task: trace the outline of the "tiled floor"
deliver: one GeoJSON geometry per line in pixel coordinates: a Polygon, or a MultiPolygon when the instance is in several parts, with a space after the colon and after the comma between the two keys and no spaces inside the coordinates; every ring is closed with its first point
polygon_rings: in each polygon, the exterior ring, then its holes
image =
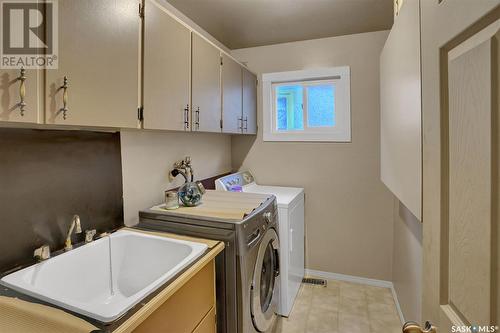
{"type": "Polygon", "coordinates": [[[281,318],[277,323],[274,333],[401,333],[401,324],[390,289],[346,282],[329,280],[327,287],[308,285],[302,285],[298,296],[289,318],[281,318]]]}

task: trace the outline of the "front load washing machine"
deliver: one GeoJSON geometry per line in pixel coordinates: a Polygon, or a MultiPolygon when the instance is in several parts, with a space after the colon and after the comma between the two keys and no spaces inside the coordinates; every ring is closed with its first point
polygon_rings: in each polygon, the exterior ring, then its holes
{"type": "MultiPolygon", "coordinates": [[[[269,332],[277,316],[277,306],[279,302],[280,292],[279,248],[280,244],[277,231],[278,212],[275,196],[267,195],[264,200],[249,213],[240,219],[217,218],[213,216],[208,217],[200,215],[184,215],[175,211],[162,209],[162,205],[141,211],[138,228],[162,231],[216,240],[224,241],[226,246],[222,254],[216,259],[217,309],[217,333],[256,333],[269,332]]],[[[234,194],[238,198],[232,198],[233,202],[226,202],[214,191],[207,191],[203,198],[204,203],[210,200],[216,200],[218,207],[227,207],[231,208],[235,200],[243,202],[248,199],[255,201],[249,194],[242,193],[234,194]]],[[[253,205],[250,201],[248,205],[253,205]]]]}
{"type": "Polygon", "coordinates": [[[300,286],[305,273],[304,254],[304,189],[300,188],[263,185],[256,183],[253,175],[248,171],[243,171],[225,176],[216,180],[216,189],[226,191],[239,191],[247,193],[260,193],[273,194],[276,198],[278,207],[279,223],[278,233],[281,245],[280,259],[281,269],[280,300],[278,308],[278,313],[283,316],[288,317],[299,291],[300,286]]]}
{"type": "Polygon", "coordinates": [[[238,279],[241,284],[241,290],[242,294],[240,307],[242,308],[241,315],[242,315],[241,322],[245,325],[242,332],[269,332],[272,328],[276,319],[279,300],[280,281],[279,276],[280,272],[279,267],[279,250],[280,244],[277,231],[277,215],[273,216],[271,212],[267,212],[260,223],[245,228],[242,236],[239,240],[240,253],[238,258],[240,268],[238,271],[239,275],[238,279]]]}

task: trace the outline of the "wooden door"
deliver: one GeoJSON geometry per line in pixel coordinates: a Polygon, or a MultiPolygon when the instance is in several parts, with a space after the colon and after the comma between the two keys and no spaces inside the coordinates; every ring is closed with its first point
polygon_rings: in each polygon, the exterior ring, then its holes
{"type": "Polygon", "coordinates": [[[221,66],[220,51],[214,46],[197,34],[192,33],[192,107],[191,111],[192,119],[192,131],[215,132],[221,132],[221,72],[220,68],[221,66]]]}
{"type": "Polygon", "coordinates": [[[16,69],[5,69],[0,71],[0,122],[12,122],[39,123],[43,122],[43,118],[40,112],[39,102],[40,98],[41,76],[42,71],[33,69],[26,70],[16,69]]]}
{"type": "Polygon", "coordinates": [[[424,271],[423,320],[431,320],[438,328],[438,332],[462,331],[469,326],[498,326],[500,317],[499,286],[499,241],[498,237],[500,173],[499,164],[500,151],[499,122],[499,42],[500,12],[499,1],[453,1],[445,0],[440,3],[436,1],[421,1],[422,16],[423,148],[423,225],[424,271]]]}
{"type": "Polygon", "coordinates": [[[243,68],[243,133],[248,134],[257,134],[257,80],[256,76],[247,70],[243,68]]]}
{"type": "Polygon", "coordinates": [[[139,47],[140,33],[139,0],[65,0],[59,2],[58,16],[59,34],[59,69],[46,70],[46,122],[50,124],[109,127],[136,127],[139,89],[139,47]]]}
{"type": "Polygon", "coordinates": [[[189,100],[190,96],[191,44],[191,34],[189,29],[170,16],[160,4],[153,0],[147,0],[145,4],[144,57],[144,117],[143,126],[147,129],[182,130],[189,130],[189,100]]]}
{"type": "Polygon", "coordinates": [[[241,133],[243,127],[242,108],[242,68],[238,63],[226,55],[222,55],[222,84],[223,104],[222,108],[223,120],[223,127],[222,131],[225,133],[241,133]]]}

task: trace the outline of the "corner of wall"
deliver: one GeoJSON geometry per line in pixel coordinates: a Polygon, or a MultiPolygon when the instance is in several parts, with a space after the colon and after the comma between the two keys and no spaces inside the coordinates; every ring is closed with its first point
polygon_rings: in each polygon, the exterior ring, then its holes
{"type": "Polygon", "coordinates": [[[422,308],[422,223],[395,197],[394,210],[394,216],[393,255],[392,261],[393,269],[393,282],[395,292],[405,319],[417,322],[421,322],[422,308]]]}

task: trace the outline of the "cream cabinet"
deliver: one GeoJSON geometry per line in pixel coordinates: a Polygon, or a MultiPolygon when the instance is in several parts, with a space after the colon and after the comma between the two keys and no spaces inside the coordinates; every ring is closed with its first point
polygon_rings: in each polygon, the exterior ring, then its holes
{"type": "Polygon", "coordinates": [[[233,60],[227,56],[223,56],[222,67],[223,119],[223,133],[231,133],[256,134],[257,130],[256,116],[257,110],[256,92],[257,86],[257,80],[256,76],[233,60]]]}
{"type": "Polygon", "coordinates": [[[243,68],[242,73],[242,80],[243,84],[242,91],[242,112],[243,110],[242,118],[243,124],[242,129],[242,133],[247,134],[257,134],[257,79],[255,75],[249,71],[243,68]]]}
{"type": "Polygon", "coordinates": [[[188,333],[216,333],[216,318],[215,281],[215,262],[213,260],[207,264],[197,273],[181,288],[164,303],[160,306],[138,326],[132,331],[135,333],[153,333],[157,332],[188,333]]]}
{"type": "Polygon", "coordinates": [[[421,121],[422,108],[421,93],[420,25],[419,0],[405,0],[390,32],[381,54],[380,61],[381,134],[381,180],[417,218],[421,220],[422,200],[422,153],[421,142],[422,138],[421,121]]]}
{"type": "Polygon", "coordinates": [[[13,122],[36,123],[43,121],[43,117],[41,117],[39,104],[41,88],[41,79],[42,71],[33,69],[23,70],[25,69],[6,69],[0,71],[0,123],[5,122],[13,122]]]}
{"type": "Polygon", "coordinates": [[[139,51],[140,31],[139,0],[65,0],[59,2],[58,16],[59,34],[59,68],[46,71],[45,112],[45,120],[47,124],[128,128],[138,127],[137,114],[140,80],[139,75],[140,55],[139,51]]]}
{"type": "Polygon", "coordinates": [[[72,128],[138,128],[162,130],[240,133],[256,134],[256,78],[234,59],[182,22],[166,9],[160,0],[65,0],[58,3],[58,67],[54,69],[38,70],[0,70],[0,123],[15,122],[68,126],[72,128]]]}
{"type": "Polygon", "coordinates": [[[189,29],[177,21],[165,11],[163,7],[153,0],[147,0],[145,4],[144,27],[144,97],[143,101],[144,111],[144,118],[143,125],[145,129],[180,130],[189,130],[189,114],[191,51],[191,33],[189,29]]]}
{"type": "Polygon", "coordinates": [[[240,65],[229,57],[223,54],[222,59],[222,87],[223,101],[222,114],[223,116],[222,129],[224,133],[241,133],[243,127],[242,108],[242,104],[243,100],[242,95],[242,69],[240,65]]]}
{"type": "Polygon", "coordinates": [[[212,132],[221,132],[221,57],[220,50],[197,34],[193,33],[192,38],[192,103],[191,114],[192,120],[191,122],[193,131],[212,132]]]}

